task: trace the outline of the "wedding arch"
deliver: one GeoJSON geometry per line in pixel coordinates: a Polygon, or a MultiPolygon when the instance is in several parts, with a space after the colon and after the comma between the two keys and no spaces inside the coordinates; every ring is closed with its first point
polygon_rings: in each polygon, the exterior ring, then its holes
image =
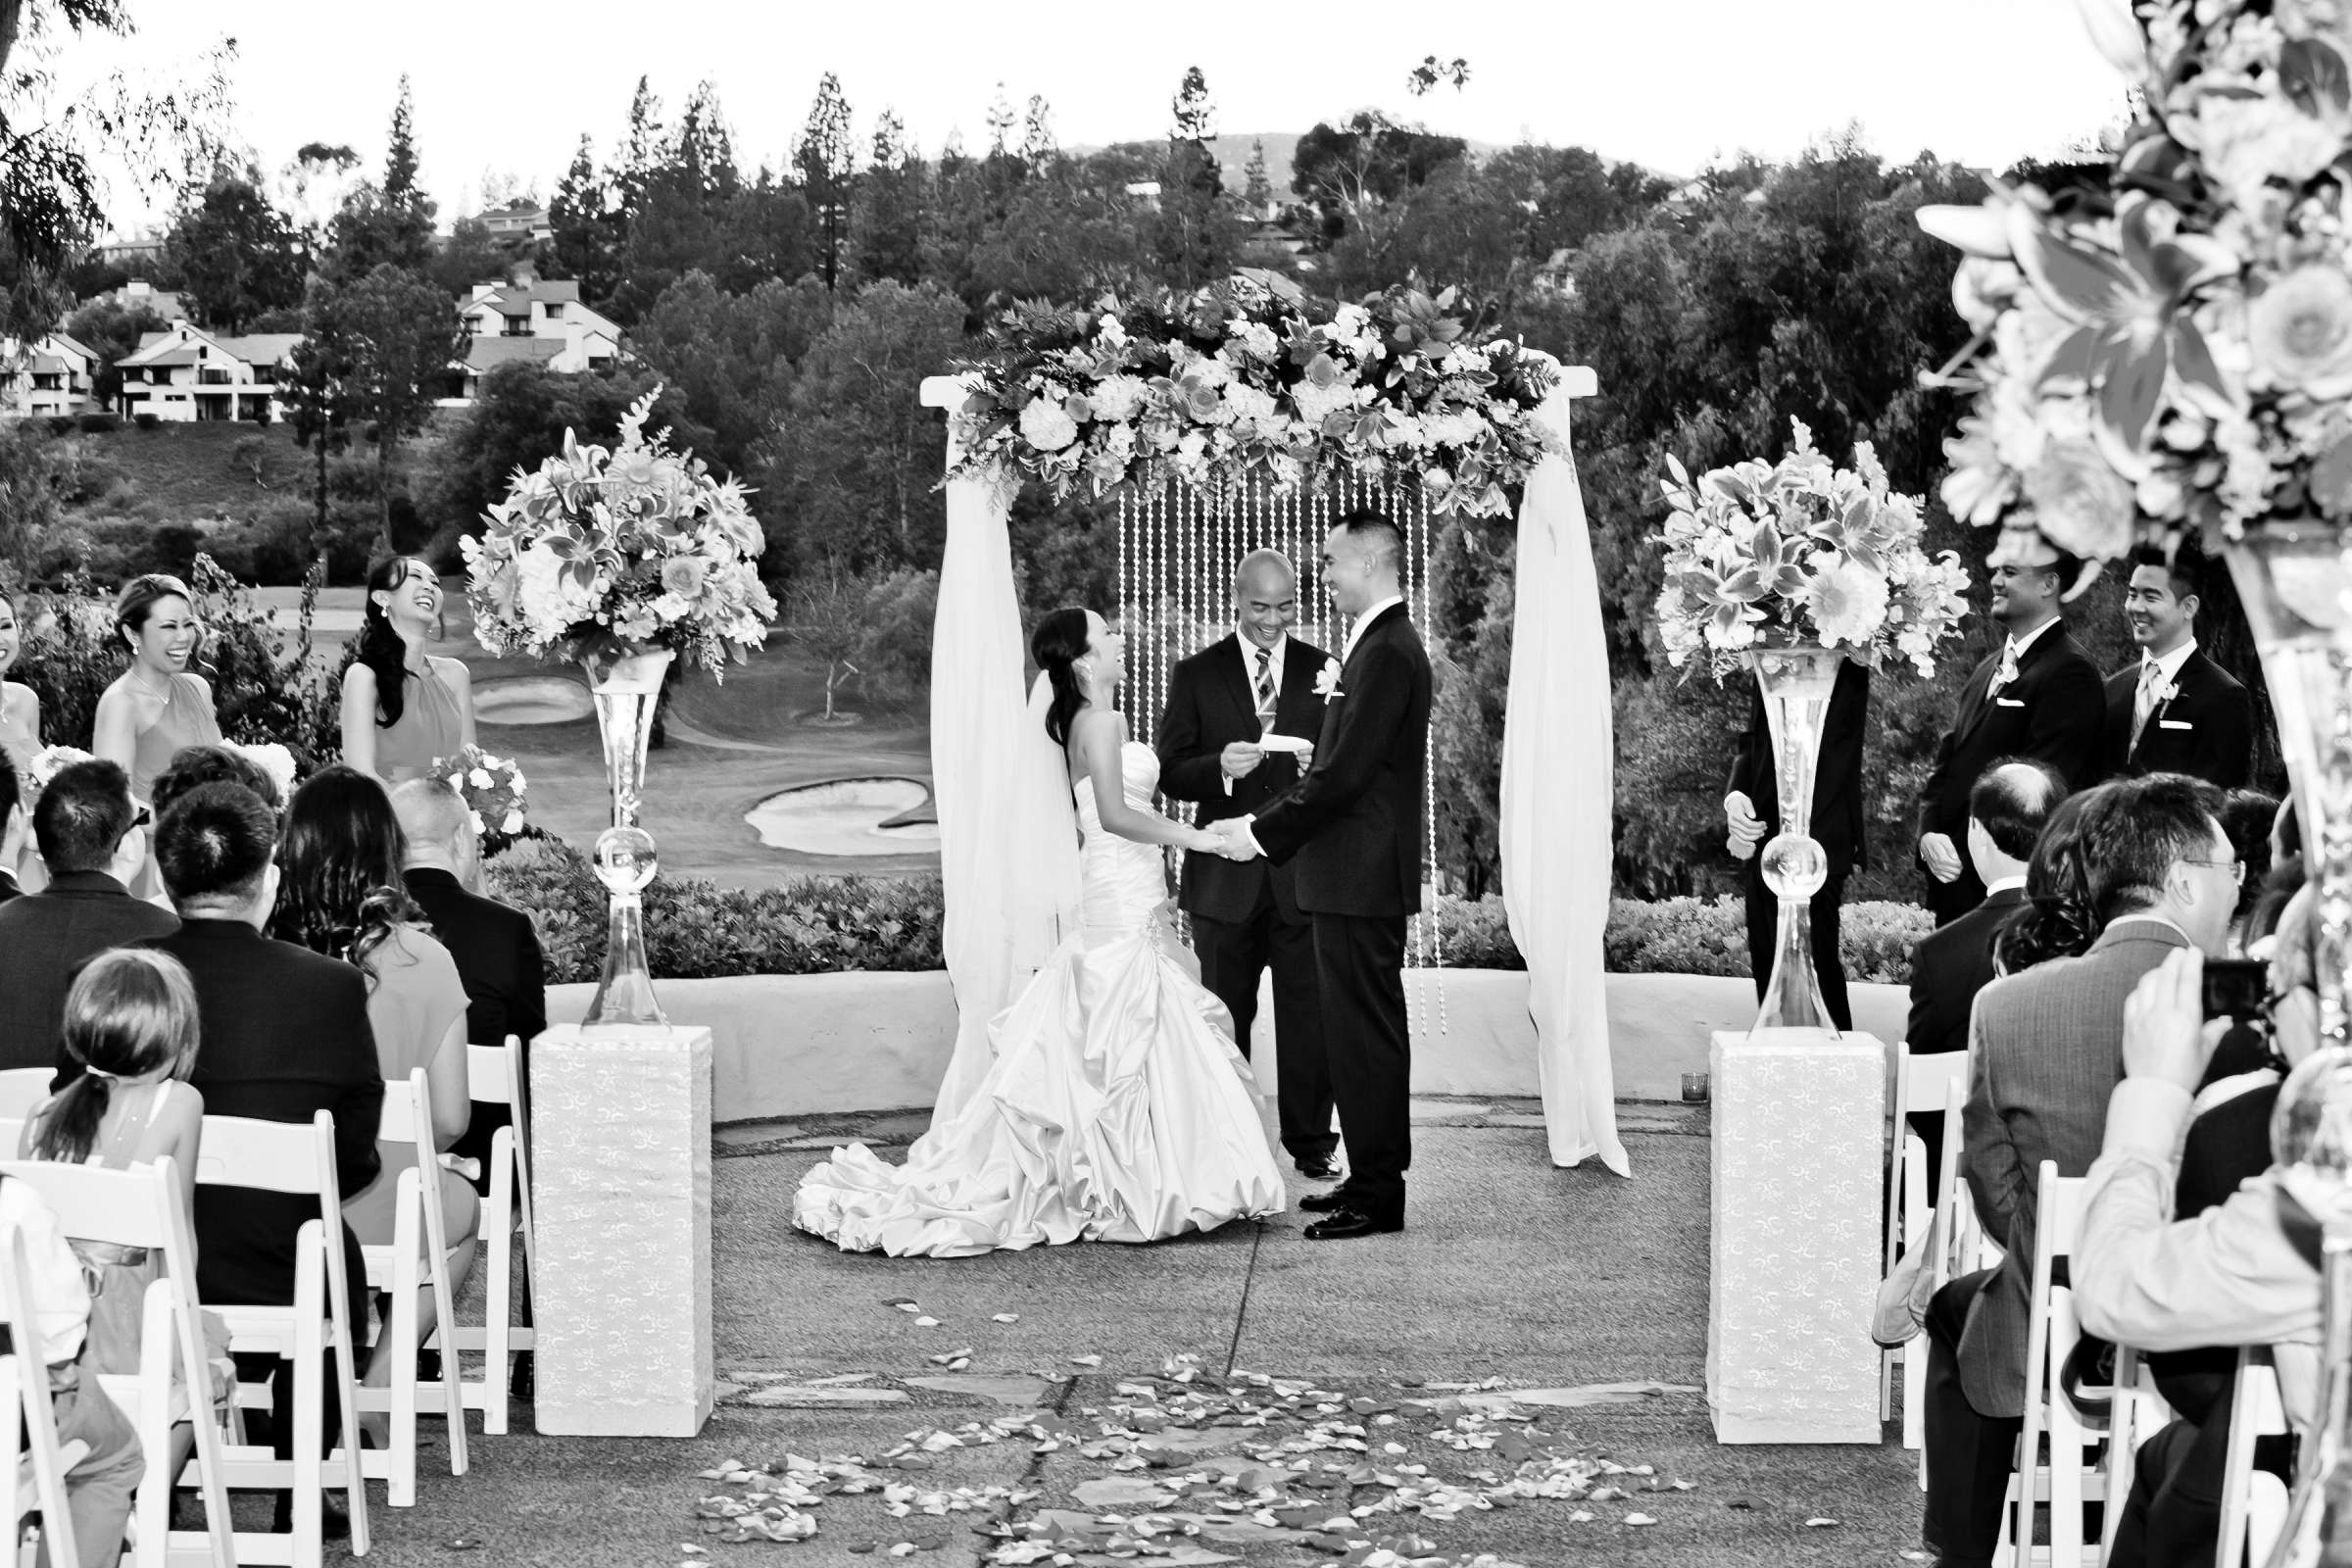
{"type": "MultiPolygon", "coordinates": [[[[1402,289],[1326,313],[1282,277],[1252,271],[1180,299],[1013,312],[981,365],[923,382],[922,403],[949,412],[947,531],[932,653],[931,736],[946,905],[945,958],[959,1009],[958,1039],[940,1105],[960,1105],[987,1066],[986,1025],[1075,918],[1076,887],[1041,885],[1037,848],[1069,831],[1051,759],[1009,740],[1028,721],[1023,639],[1006,523],[1020,482],[1116,497],[1119,520],[1116,583],[1130,650],[1128,721],[1148,741],[1174,663],[1226,629],[1232,572],[1243,555],[1264,546],[1311,563],[1332,520],[1355,504],[1378,505],[1405,533],[1407,612],[1429,626],[1431,547],[1447,512],[1504,516],[1517,490],[1514,630],[1500,776],[1500,872],[1510,930],[1526,963],[1551,1159],[1568,1166],[1595,1156],[1620,1175],[1630,1171],[1615,1126],[1602,959],[1611,858],[1612,713],[1594,572],[1570,445],[1570,403],[1596,392],[1593,372],[1473,329],[1452,295],[1402,289]]],[[[1407,940],[1415,1054],[1444,1050],[1446,1025],[1437,922],[1425,911],[1407,940]]],[[[1337,649],[1345,631],[1320,594],[1301,593],[1301,634],[1337,649]]]]}

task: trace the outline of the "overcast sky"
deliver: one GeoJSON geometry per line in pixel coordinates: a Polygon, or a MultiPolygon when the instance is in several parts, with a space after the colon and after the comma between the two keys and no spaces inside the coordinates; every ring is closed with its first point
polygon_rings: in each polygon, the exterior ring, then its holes
{"type": "MultiPolygon", "coordinates": [[[[2121,87],[2087,43],[2068,0],[1454,0],[1451,5],[1247,3],[978,5],[920,0],[672,0],[650,4],[505,5],[427,0],[365,7],[318,0],[131,0],[135,40],[75,51],[74,74],[103,62],[167,73],[224,36],[236,40],[236,127],[267,170],[306,142],[349,143],[376,168],[399,75],[413,77],[418,151],[443,220],[479,209],[485,173],[515,174],[550,194],[583,130],[609,156],[641,73],[673,113],[701,78],[715,82],[744,166],[784,162],[824,70],[839,74],[863,139],[880,108],[896,107],[927,156],[956,128],[975,147],[998,81],[1017,108],[1042,92],[1064,146],[1164,134],[1167,99],[1187,65],[1203,68],[1224,132],[1298,131],[1369,104],[1419,117],[1436,129],[1494,143],[1533,137],[1686,174],[1740,148],[1783,157],[1850,122],[1895,159],[1925,148],[1968,164],[1996,166],[2092,134],[2122,111],[2121,87]],[[1431,52],[1471,62],[1470,84],[1413,100],[1403,86],[1409,67],[1431,52]]],[[[124,198],[117,221],[133,227],[142,215],[124,198]]]]}

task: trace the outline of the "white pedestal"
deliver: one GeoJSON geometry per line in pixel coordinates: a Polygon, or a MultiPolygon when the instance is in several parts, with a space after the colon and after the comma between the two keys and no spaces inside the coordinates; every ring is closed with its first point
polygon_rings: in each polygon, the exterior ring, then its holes
{"type": "Polygon", "coordinates": [[[1727,1030],[1712,1035],[1711,1250],[1707,1393],[1720,1443],[1880,1443],[1879,1351],[1869,1336],[1881,1262],[1886,1048],[1874,1036],[1791,1030],[1754,1037],[1727,1030]]]}
{"type": "Polygon", "coordinates": [[[532,1292],[537,1337],[536,1430],[545,1435],[694,1437],[714,1405],[711,1234],[712,1035],[707,1027],[632,1028],[561,1025],[538,1036],[530,1054],[532,1159],[537,1253],[532,1292]]]}

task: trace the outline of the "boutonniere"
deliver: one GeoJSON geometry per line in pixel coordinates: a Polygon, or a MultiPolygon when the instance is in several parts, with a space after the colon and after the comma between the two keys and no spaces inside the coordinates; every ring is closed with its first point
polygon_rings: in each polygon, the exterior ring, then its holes
{"type": "Polygon", "coordinates": [[[2168,706],[2179,694],[2177,678],[2161,685],[2152,693],[2152,703],[2155,708],[2161,709],[2168,706]]]}
{"type": "Polygon", "coordinates": [[[1337,660],[1328,659],[1315,677],[1313,688],[1314,695],[1327,701],[1345,696],[1338,684],[1341,672],[1341,666],[1337,660]]]}

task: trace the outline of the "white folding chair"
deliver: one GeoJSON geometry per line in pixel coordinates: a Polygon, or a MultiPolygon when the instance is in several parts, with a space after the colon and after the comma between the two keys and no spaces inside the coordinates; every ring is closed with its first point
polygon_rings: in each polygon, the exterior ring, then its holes
{"type": "Polygon", "coordinates": [[[0,1173],[35,1189],[57,1216],[62,1234],[73,1240],[147,1249],[161,1253],[165,1277],[150,1286],[143,1306],[139,1371],[130,1375],[102,1375],[97,1381],[134,1422],[146,1466],[137,1497],[133,1531],[136,1568],[164,1568],[169,1562],[210,1562],[217,1568],[233,1568],[225,1476],[224,1439],[211,1407],[209,1367],[193,1296],[195,1250],[189,1219],[178,1198],[176,1165],[168,1157],[137,1169],[120,1170],[45,1161],[0,1161],[0,1173]],[[195,1446],[193,1472],[206,1508],[206,1531],[172,1531],[169,1523],[173,1487],[187,1478],[171,1472],[172,1431],[182,1422],[192,1425],[195,1446]],[[174,1360],[184,1373],[174,1378],[174,1360]]]}
{"type": "Polygon", "coordinates": [[[77,1545],[66,1498],[66,1472],[90,1452],[82,1441],[60,1445],[46,1369],[40,1354],[24,1354],[24,1347],[39,1346],[36,1305],[28,1288],[29,1271],[22,1233],[12,1225],[0,1232],[0,1310],[10,1334],[12,1352],[0,1357],[0,1464],[10,1481],[12,1499],[8,1539],[13,1546],[21,1541],[24,1518],[37,1508],[42,1516],[41,1532],[54,1565],[78,1562],[77,1545]],[[7,1419],[9,1412],[22,1410],[23,1422],[7,1419]],[[24,1451],[20,1452],[20,1435],[27,1439],[24,1451]]]}
{"type": "MultiPolygon", "coordinates": [[[[1888,1197],[1882,1279],[1928,1229],[1941,1198],[1940,1173],[1928,1171],[1926,1144],[1908,1129],[1908,1114],[1943,1113],[1942,1149],[1957,1150],[1961,1136],[1959,1106],[1965,1096],[1969,1057],[1965,1051],[1913,1056],[1906,1042],[1895,1047],[1895,1110],[1888,1164],[1888,1197]]],[[[1922,1407],[1926,1363],[1926,1348],[1915,1339],[1910,1345],[1883,1351],[1881,1383],[1881,1420],[1891,1418],[1895,1368],[1901,1366],[1905,1390],[1903,1433],[1905,1447],[1920,1448],[1925,1434],[1922,1407]]]]}
{"type": "MultiPolygon", "coordinates": [[[[365,1556],[369,1545],[366,1487],[353,1456],[360,1453],[354,1375],[352,1313],[342,1262],[342,1235],[332,1114],[321,1108],[307,1125],[215,1115],[204,1117],[198,1163],[199,1184],[311,1197],[318,1201],[318,1218],[304,1222],[297,1236],[294,1300],[290,1306],[210,1303],[229,1329],[233,1350],[266,1353],[292,1361],[292,1459],[279,1461],[266,1446],[235,1446],[227,1452],[227,1486],[291,1491],[291,1534],[236,1532],[233,1544],[239,1562],[318,1568],[322,1560],[322,1499],[329,1486],[344,1492],[349,1511],[352,1554],[365,1556]],[[333,1370],[340,1401],[342,1449],[327,1456],[323,1431],[322,1363],[328,1348],[335,1352],[333,1370]]],[[[256,1403],[259,1391],[240,1391],[240,1397],[256,1403]]]]}
{"type": "Polygon", "coordinates": [[[2108,1428],[2103,1494],[2112,1504],[2103,1510],[2100,1562],[2108,1560],[2135,1476],[2138,1448],[2172,1418],[2172,1412],[2139,1351],[2132,1346],[2115,1347],[2115,1369],[2108,1428]]]}
{"type": "Polygon", "coordinates": [[[2288,1431],[2272,1354],[2268,1348],[2248,1348],[2241,1349],[2233,1385],[2230,1436],[2222,1495],[2223,1509],[2217,1541],[2217,1568],[2242,1568],[2246,1564],[2267,1564],[2285,1523],[2290,1498],[2284,1481],[2270,1473],[2253,1468],[2257,1439],[2288,1431]]]}
{"type": "Polygon", "coordinates": [[[2032,1276],[2024,1423],[2002,1514],[2001,1534],[1994,1559],[1997,1568],[2021,1568],[2029,1561],[2056,1568],[2096,1568],[2098,1544],[2083,1541],[2083,1503],[2104,1497],[2104,1476],[2084,1462],[2095,1442],[2061,1388],[2064,1360],[2081,1336],[2071,1288],[2054,1284],[2057,1261],[2071,1257],[2079,1237],[2084,1181],[2059,1177],[2054,1160],[2040,1164],[2035,1221],[2035,1254],[2032,1276]],[[2049,1546],[2034,1545],[2035,1506],[2047,1502],[2049,1546]],[[2049,1461],[2042,1463],[2041,1446],[2047,1441],[2049,1461]]]}
{"type": "Polygon", "coordinates": [[[465,1407],[481,1411],[485,1435],[507,1434],[514,1353],[535,1350],[535,1334],[532,1326],[513,1324],[514,1292],[513,1257],[514,1233],[518,1226],[522,1235],[526,1289],[535,1263],[535,1244],[529,1187],[521,1042],[510,1035],[503,1047],[468,1046],[469,1095],[474,1102],[508,1105],[513,1124],[494,1133],[491,1144],[488,1197],[483,1198],[477,1236],[485,1250],[484,1318],[478,1325],[455,1322],[440,1335],[446,1376],[458,1376],[456,1351],[483,1355],[482,1376],[460,1379],[465,1407]]]}
{"type": "Polygon", "coordinates": [[[416,1067],[405,1082],[387,1083],[378,1134],[379,1142],[413,1146],[417,1163],[400,1172],[396,1182],[394,1241],[389,1245],[363,1245],[369,1289],[390,1293],[390,1309],[381,1333],[389,1337],[393,1370],[389,1388],[359,1387],[361,1409],[390,1413],[390,1446],[362,1455],[363,1475],[387,1481],[389,1504],[402,1508],[415,1505],[418,1413],[423,1399],[437,1399],[448,1422],[451,1473],[463,1476],[467,1468],[464,1408],[453,1356],[443,1355],[443,1377],[426,1383],[418,1379],[417,1292],[430,1286],[438,1323],[454,1322],[454,1294],[449,1281],[449,1246],[441,1201],[442,1171],[434,1149],[426,1072],[416,1067]]]}
{"type": "MultiPolygon", "coordinates": [[[[0,1071],[0,1118],[22,1123],[49,1097],[53,1071],[46,1068],[23,1068],[0,1071]]],[[[13,1157],[16,1144],[12,1140],[5,1151],[0,1151],[0,1157],[13,1157]]]]}

